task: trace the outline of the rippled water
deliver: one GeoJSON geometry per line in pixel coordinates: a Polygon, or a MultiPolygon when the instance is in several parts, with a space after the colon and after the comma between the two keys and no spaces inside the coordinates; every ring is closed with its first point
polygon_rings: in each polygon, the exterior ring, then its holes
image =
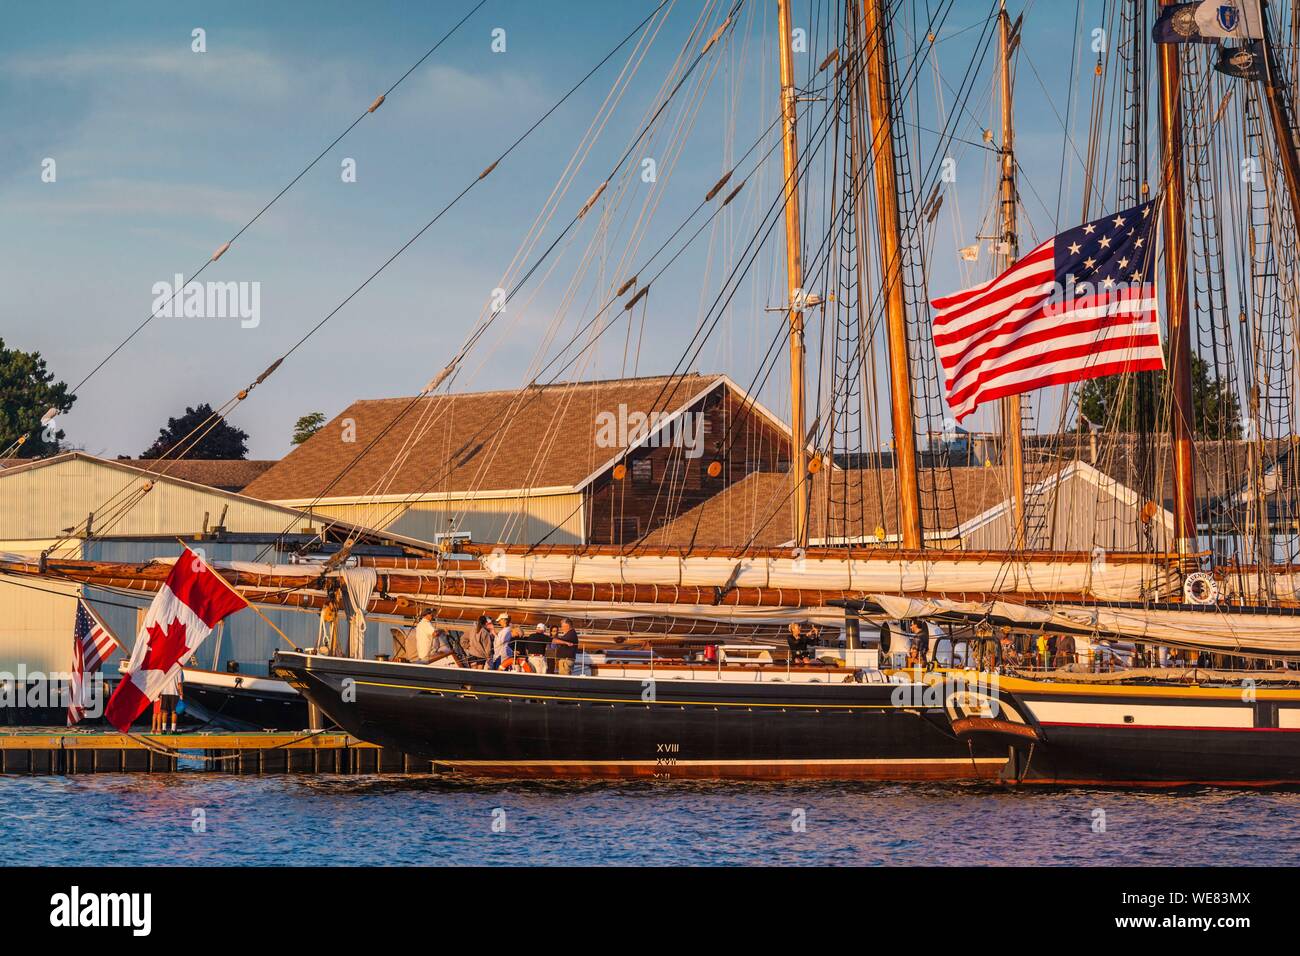
{"type": "Polygon", "coordinates": [[[1250,865],[1295,863],[1300,853],[1300,792],[1229,791],[1204,789],[1158,792],[1090,790],[1012,791],[974,785],[491,782],[418,776],[238,776],[183,774],[0,778],[0,837],[10,863],[43,864],[688,864],[891,864],[1250,865]]]}

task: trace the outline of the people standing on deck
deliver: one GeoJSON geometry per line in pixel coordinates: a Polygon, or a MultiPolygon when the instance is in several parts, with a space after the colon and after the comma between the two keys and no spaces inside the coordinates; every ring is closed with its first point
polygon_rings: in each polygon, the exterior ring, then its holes
{"type": "Polygon", "coordinates": [[[485,667],[493,656],[493,646],[494,638],[492,622],[489,615],[480,615],[471,634],[462,645],[467,655],[472,661],[476,660],[482,662],[485,667]]]}
{"type": "Polygon", "coordinates": [[[807,631],[802,623],[796,621],[789,624],[789,634],[787,640],[790,653],[791,663],[800,663],[808,661],[810,657],[810,648],[811,636],[807,631]]]}
{"type": "Polygon", "coordinates": [[[567,676],[572,674],[579,646],[579,636],[570,619],[563,618],[558,633],[552,638],[549,648],[555,662],[557,674],[567,676]]]}
{"type": "Polygon", "coordinates": [[[420,613],[414,632],[415,651],[414,662],[427,663],[433,658],[436,635],[436,630],[433,623],[434,613],[432,608],[426,608],[420,613]]]}
{"type": "Polygon", "coordinates": [[[911,634],[912,646],[915,656],[917,667],[926,668],[928,660],[930,645],[930,637],[928,629],[924,622],[914,619],[908,622],[908,629],[911,634]]]}
{"type": "Polygon", "coordinates": [[[1046,670],[1049,666],[1047,637],[1045,633],[1040,633],[1036,640],[1038,664],[1040,669],[1046,670]]]}
{"type": "Polygon", "coordinates": [[[1063,668],[1076,664],[1076,644],[1073,635],[1065,634],[1057,637],[1055,648],[1054,667],[1063,668]]]}
{"type": "Polygon", "coordinates": [[[1020,665],[1019,655],[1016,650],[1014,640],[1010,632],[1005,630],[1000,640],[1000,652],[1001,664],[1005,667],[1015,667],[1020,665]]]}
{"type": "Polygon", "coordinates": [[[494,638],[494,651],[492,664],[490,669],[500,669],[506,660],[511,659],[515,636],[511,623],[511,619],[508,613],[502,612],[496,619],[496,630],[494,638]]]}
{"type": "Polygon", "coordinates": [[[556,640],[560,632],[559,624],[551,624],[547,630],[547,642],[545,648],[544,655],[547,668],[547,673],[557,673],[558,669],[556,665],[556,640]]]}
{"type": "Polygon", "coordinates": [[[545,654],[549,642],[545,623],[539,622],[535,627],[533,632],[526,638],[521,637],[519,644],[521,653],[526,654],[528,661],[534,672],[543,674],[547,673],[547,664],[545,654]]]}

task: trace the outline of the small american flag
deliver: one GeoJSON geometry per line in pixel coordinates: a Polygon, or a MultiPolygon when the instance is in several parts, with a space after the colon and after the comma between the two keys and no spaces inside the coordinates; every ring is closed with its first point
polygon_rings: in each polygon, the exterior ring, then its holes
{"type": "Polygon", "coordinates": [[[84,600],[79,597],[74,630],[73,665],[71,684],[71,695],[67,715],[68,726],[73,726],[83,718],[89,701],[86,675],[99,671],[104,661],[121,644],[84,600]]]}
{"type": "Polygon", "coordinates": [[[933,300],[935,345],[944,370],[948,404],[960,421],[984,402],[1049,386],[1122,373],[1164,369],[1153,277],[1153,201],[1066,231],[1038,246],[996,278],[973,288],[933,300]]]}

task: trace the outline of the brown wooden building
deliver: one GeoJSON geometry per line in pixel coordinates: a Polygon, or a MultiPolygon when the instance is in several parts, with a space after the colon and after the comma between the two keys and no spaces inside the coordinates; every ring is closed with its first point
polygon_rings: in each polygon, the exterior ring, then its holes
{"type": "Polygon", "coordinates": [[[724,375],[689,374],[548,385],[523,389],[354,402],[312,437],[246,487],[246,495],[312,512],[324,521],[335,519],[434,542],[451,535],[469,535],[474,542],[578,544],[620,544],[639,539],[751,474],[786,471],[791,457],[789,428],[724,375]]]}

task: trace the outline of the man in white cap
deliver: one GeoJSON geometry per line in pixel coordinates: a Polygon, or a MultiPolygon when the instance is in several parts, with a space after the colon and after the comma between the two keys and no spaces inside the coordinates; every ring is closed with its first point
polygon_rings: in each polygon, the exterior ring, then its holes
{"type": "Polygon", "coordinates": [[[494,654],[490,669],[500,669],[504,661],[510,658],[512,653],[512,646],[515,636],[508,613],[503,612],[496,617],[497,629],[494,641],[494,654]]]}
{"type": "Polygon", "coordinates": [[[534,631],[526,642],[520,641],[526,645],[529,663],[535,673],[546,674],[548,669],[545,653],[549,640],[546,625],[540,621],[535,627],[534,631]]]}

